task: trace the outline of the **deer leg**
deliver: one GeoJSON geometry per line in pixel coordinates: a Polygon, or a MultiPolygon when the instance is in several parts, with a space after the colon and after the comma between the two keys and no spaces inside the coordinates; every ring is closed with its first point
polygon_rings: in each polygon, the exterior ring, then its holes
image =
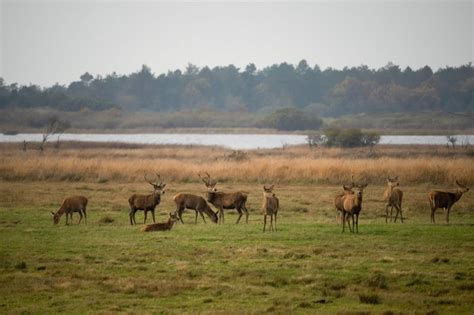
{"type": "Polygon", "coordinates": [[[243,212],[241,208],[237,208],[238,214],[239,215],[236,221],[236,224],[238,224],[243,214],[243,212]]]}
{"type": "Polygon", "coordinates": [[[359,215],[357,212],[356,217],[356,230],[357,232],[355,233],[358,233],[358,221],[359,215]]]}
{"type": "Polygon", "coordinates": [[[184,223],[184,222],[182,218],[182,213],[184,210],[183,208],[179,208],[175,211],[177,211],[179,219],[180,220],[183,225],[184,223]]]}
{"type": "Polygon", "coordinates": [[[152,212],[153,223],[156,223],[155,218],[155,210],[154,209],[150,211],[152,212]]]}
{"type": "Polygon", "coordinates": [[[275,231],[277,231],[277,213],[274,214],[275,218],[274,217],[275,220],[275,231]]]}
{"type": "Polygon", "coordinates": [[[133,219],[134,211],[132,208],[129,213],[130,224],[133,225],[133,219]]]}
{"type": "Polygon", "coordinates": [[[204,223],[207,224],[207,223],[204,216],[202,211],[199,211],[200,214],[202,218],[204,223]]]}
{"type": "Polygon", "coordinates": [[[69,225],[69,222],[68,219],[69,221],[68,217],[69,215],[66,211],[66,225],[69,225]]]}
{"type": "Polygon", "coordinates": [[[147,211],[145,208],[144,213],[144,225],[146,223],[147,217],[147,211]]]}
{"type": "Polygon", "coordinates": [[[246,223],[248,223],[248,220],[249,214],[248,210],[244,204],[243,208],[245,212],[246,216],[246,223]]]}
{"type": "Polygon", "coordinates": [[[78,223],[76,224],[80,224],[82,220],[83,216],[81,211],[78,211],[80,217],[78,223]]]}
{"type": "Polygon", "coordinates": [[[449,219],[450,207],[448,207],[446,213],[446,223],[449,224],[449,219]]]}
{"type": "Polygon", "coordinates": [[[265,213],[264,215],[264,223],[263,232],[265,232],[266,225],[266,221],[267,217],[265,213]]]}
{"type": "Polygon", "coordinates": [[[85,208],[81,211],[83,211],[85,224],[87,223],[87,219],[86,210],[85,208]]]}
{"type": "Polygon", "coordinates": [[[221,218],[222,220],[222,224],[224,224],[224,220],[225,222],[224,217],[224,210],[222,207],[220,210],[221,215],[222,214],[221,218]]]}
{"type": "Polygon", "coordinates": [[[386,213],[386,223],[388,223],[388,211],[389,205],[387,202],[385,211],[386,213]]]}
{"type": "Polygon", "coordinates": [[[345,227],[346,216],[345,212],[342,212],[342,219],[343,231],[344,233],[345,227]]]}
{"type": "Polygon", "coordinates": [[[432,209],[431,212],[431,221],[434,225],[435,223],[435,209],[432,209]]]}
{"type": "Polygon", "coordinates": [[[401,202],[399,205],[400,217],[401,223],[403,223],[402,207],[402,206],[401,202]]]}
{"type": "Polygon", "coordinates": [[[274,229],[273,228],[273,214],[271,214],[270,217],[270,230],[272,233],[274,229]]]}

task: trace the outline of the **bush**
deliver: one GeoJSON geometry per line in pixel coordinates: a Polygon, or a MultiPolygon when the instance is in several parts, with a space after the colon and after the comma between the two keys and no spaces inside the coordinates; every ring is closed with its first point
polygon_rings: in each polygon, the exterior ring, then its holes
{"type": "Polygon", "coordinates": [[[325,129],[325,144],[328,146],[351,147],[369,146],[373,146],[377,144],[380,140],[380,135],[375,132],[363,132],[359,129],[352,128],[350,129],[333,128],[325,129]]]}
{"type": "Polygon", "coordinates": [[[277,110],[268,116],[262,121],[262,125],[265,127],[288,131],[293,130],[310,130],[319,129],[322,124],[322,120],[314,114],[308,114],[302,111],[295,108],[285,108],[277,110]]]}

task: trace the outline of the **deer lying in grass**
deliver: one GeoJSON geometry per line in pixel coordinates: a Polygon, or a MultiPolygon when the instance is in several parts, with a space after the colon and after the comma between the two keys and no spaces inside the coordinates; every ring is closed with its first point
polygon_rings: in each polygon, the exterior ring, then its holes
{"type": "Polygon", "coordinates": [[[263,202],[262,207],[264,218],[264,223],[263,232],[265,232],[267,219],[267,216],[270,216],[270,231],[273,231],[273,217],[275,222],[275,231],[278,231],[276,226],[277,222],[277,215],[279,207],[279,200],[273,192],[274,185],[273,185],[269,187],[264,186],[263,189],[264,190],[263,195],[263,202]]]}
{"type": "Polygon", "coordinates": [[[393,215],[393,207],[397,210],[394,222],[396,222],[399,213],[400,215],[400,219],[403,224],[402,205],[403,192],[398,188],[399,184],[398,180],[398,176],[393,178],[387,177],[387,186],[388,186],[384,192],[384,200],[386,201],[386,205],[385,209],[386,213],[386,224],[388,221],[388,209],[390,206],[390,221],[392,221],[393,215]]]}
{"type": "Polygon", "coordinates": [[[78,223],[79,225],[82,220],[84,214],[84,218],[85,224],[87,219],[86,210],[88,202],[87,198],[83,196],[72,196],[65,199],[64,200],[60,208],[55,213],[51,212],[53,216],[53,223],[58,224],[62,215],[65,213],[66,215],[66,225],[69,225],[68,218],[70,216],[72,222],[72,216],[73,212],[79,212],[80,218],[78,223]]]}
{"type": "Polygon", "coordinates": [[[449,224],[449,214],[452,207],[462,196],[465,193],[469,191],[469,188],[464,185],[460,183],[456,180],[456,185],[457,183],[458,188],[455,192],[437,191],[433,191],[429,192],[429,200],[431,212],[431,222],[435,224],[435,211],[439,208],[443,208],[446,213],[446,223],[449,224]]]}
{"type": "Polygon", "coordinates": [[[169,213],[169,218],[167,222],[165,223],[158,223],[150,224],[146,225],[141,228],[141,231],[145,232],[160,231],[164,231],[171,230],[171,229],[176,221],[179,220],[179,219],[176,213],[169,213]]]}
{"type": "Polygon", "coordinates": [[[204,213],[215,223],[217,223],[218,219],[217,215],[209,206],[205,199],[200,196],[193,195],[191,194],[179,193],[173,197],[173,201],[175,202],[176,206],[176,212],[181,222],[184,223],[182,217],[182,213],[187,209],[191,209],[196,211],[195,225],[197,223],[198,213],[200,214],[205,224],[206,222],[203,213],[204,213]]]}
{"type": "Polygon", "coordinates": [[[129,216],[131,225],[136,224],[135,215],[138,210],[144,210],[144,223],[146,223],[148,211],[151,211],[154,224],[155,222],[155,210],[156,206],[160,203],[161,199],[161,195],[165,193],[164,188],[166,185],[161,181],[161,177],[157,173],[157,179],[159,179],[161,183],[153,183],[147,179],[146,174],[144,177],[146,182],[148,182],[153,188],[152,194],[146,195],[137,194],[133,194],[128,200],[130,207],[130,211],[129,216]]]}
{"type": "Polygon", "coordinates": [[[358,221],[359,215],[362,209],[362,201],[363,191],[367,184],[367,183],[360,185],[356,186],[354,194],[347,194],[343,196],[343,233],[344,231],[346,218],[348,221],[348,225],[351,232],[358,232],[358,221]],[[352,229],[349,221],[349,217],[352,218],[352,229]]]}
{"type": "Polygon", "coordinates": [[[239,215],[237,219],[236,224],[238,224],[244,212],[246,216],[246,223],[248,223],[249,212],[246,207],[247,194],[243,192],[226,193],[222,192],[218,192],[215,187],[217,183],[215,180],[211,180],[210,174],[206,173],[206,177],[202,177],[199,173],[198,175],[204,183],[207,189],[207,201],[214,205],[218,210],[219,219],[219,223],[224,223],[224,209],[236,209],[239,215]]]}

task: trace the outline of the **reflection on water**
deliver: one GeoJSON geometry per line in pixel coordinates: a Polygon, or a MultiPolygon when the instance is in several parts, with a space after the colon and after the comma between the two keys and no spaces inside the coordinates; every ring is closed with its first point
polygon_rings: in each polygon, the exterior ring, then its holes
{"type": "MultiPolygon", "coordinates": [[[[235,149],[278,148],[288,145],[295,145],[306,144],[306,135],[292,135],[276,134],[272,135],[260,134],[64,134],[59,138],[63,141],[109,142],[113,142],[137,144],[165,144],[198,145],[223,146],[228,148],[235,149]]],[[[447,141],[445,136],[400,136],[381,136],[380,144],[391,144],[400,145],[404,144],[435,145],[445,145],[447,141]]],[[[28,142],[42,142],[42,134],[18,134],[16,135],[0,135],[0,142],[22,142],[25,140],[28,142]]],[[[458,144],[474,144],[474,135],[458,135],[458,144]]],[[[50,142],[56,141],[57,137],[51,137],[50,142]]]]}

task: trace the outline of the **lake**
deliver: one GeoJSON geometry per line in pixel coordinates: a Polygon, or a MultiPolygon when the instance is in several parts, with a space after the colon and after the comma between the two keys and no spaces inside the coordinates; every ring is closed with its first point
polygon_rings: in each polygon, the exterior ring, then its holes
{"type": "MultiPolygon", "coordinates": [[[[196,145],[221,146],[233,149],[244,150],[262,148],[279,148],[285,146],[306,144],[306,135],[264,134],[174,134],[168,133],[166,134],[62,134],[60,140],[65,141],[102,142],[113,142],[135,144],[163,144],[196,145]]],[[[381,137],[380,144],[404,145],[445,145],[447,141],[445,136],[413,135],[387,135],[381,137]]],[[[33,134],[23,133],[15,135],[0,135],[0,142],[22,142],[25,140],[28,142],[42,142],[42,134],[33,134]]],[[[457,135],[458,145],[465,143],[474,144],[474,135],[457,135]]],[[[53,142],[57,140],[57,136],[52,136],[49,141],[53,142]]]]}

